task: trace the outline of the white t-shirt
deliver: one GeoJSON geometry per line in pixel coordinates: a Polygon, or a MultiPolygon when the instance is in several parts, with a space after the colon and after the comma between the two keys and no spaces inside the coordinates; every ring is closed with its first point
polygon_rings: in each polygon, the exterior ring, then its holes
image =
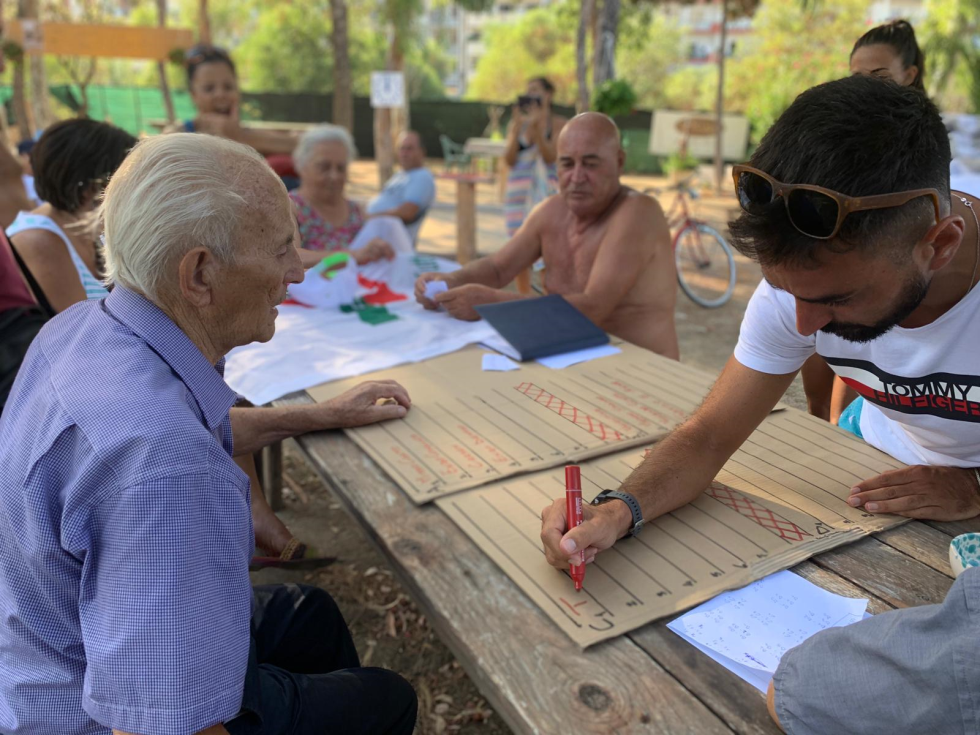
{"type": "Polygon", "coordinates": [[[763,279],[750,300],[742,325],[734,357],[746,367],[769,374],[787,374],[796,371],[814,351],[824,357],[833,370],[865,399],[859,426],[866,442],[908,464],[967,467],[980,466],[980,286],[976,286],[960,302],[933,323],[914,329],[896,327],[870,343],[856,343],[820,332],[805,338],[796,329],[795,299],[788,292],[778,291],[763,279]]]}

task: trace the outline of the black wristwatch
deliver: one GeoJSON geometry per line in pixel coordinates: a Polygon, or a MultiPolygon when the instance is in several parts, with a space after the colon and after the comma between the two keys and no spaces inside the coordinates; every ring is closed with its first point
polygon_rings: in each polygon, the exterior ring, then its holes
{"type": "Polygon", "coordinates": [[[644,521],[639,503],[634,496],[630,494],[606,489],[601,491],[591,502],[594,507],[610,500],[621,500],[626,504],[632,515],[633,522],[628,531],[629,536],[636,536],[644,526],[644,521]]]}

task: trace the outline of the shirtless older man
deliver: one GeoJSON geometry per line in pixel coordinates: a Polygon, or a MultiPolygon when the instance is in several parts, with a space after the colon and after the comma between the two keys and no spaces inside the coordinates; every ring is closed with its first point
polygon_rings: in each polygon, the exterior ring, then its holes
{"type": "Polygon", "coordinates": [[[546,290],[561,295],[603,329],[628,341],[675,359],[679,356],[673,315],[676,297],[676,276],[668,225],[657,201],[619,183],[624,160],[618,129],[610,118],[598,113],[582,113],[565,125],[558,140],[559,193],[540,203],[512,239],[496,254],[482,258],[451,274],[425,273],[417,281],[415,296],[429,310],[443,306],[454,318],[477,320],[476,305],[526,298],[502,289],[540,257],[544,257],[546,290]],[[450,289],[429,300],[425,295],[425,283],[434,280],[445,280],[450,289]]]}

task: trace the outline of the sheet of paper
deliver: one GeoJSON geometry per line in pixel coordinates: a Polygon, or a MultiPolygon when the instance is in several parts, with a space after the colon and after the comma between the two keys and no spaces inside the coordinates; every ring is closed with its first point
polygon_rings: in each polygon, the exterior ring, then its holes
{"type": "Polygon", "coordinates": [[[763,672],[764,676],[744,677],[759,688],[766,687],[784,653],[821,630],[850,624],[862,620],[869,600],[844,597],[827,591],[789,571],[782,571],[759,580],[743,588],[724,593],[669,623],[667,627],[687,640],[715,654],[714,658],[727,667],[726,660],[735,665],[729,669],[742,676],[747,669],[763,672]]]}
{"type": "Polygon", "coordinates": [[[482,371],[495,371],[504,372],[518,370],[521,368],[520,364],[503,355],[487,353],[482,356],[482,371]]]}
{"type": "MultiPolygon", "coordinates": [[[[710,658],[755,687],[762,693],[767,693],[769,684],[772,679],[773,675],[766,671],[741,665],[690,638],[683,633],[674,630],[680,637],[710,658]]],[[[869,613],[865,613],[862,620],[873,616],[869,613]]],[[[850,624],[858,620],[852,620],[844,624],[850,624]]]]}
{"type": "MultiPolygon", "coordinates": [[[[900,463],[840,429],[797,410],[787,408],[768,417],[697,500],[648,523],[639,536],[621,541],[588,566],[582,593],[576,593],[567,572],[550,567],[543,554],[540,538],[540,510],[565,493],[562,467],[507,479],[437,500],[440,506],[562,630],[584,647],[697,605],[724,591],[743,586],[827,550],[907,521],[896,516],[876,516],[846,505],[850,488],[859,480],[901,467],[900,463]]],[[[644,449],[633,448],[581,463],[584,500],[590,500],[603,488],[616,488],[644,458],[644,449]]],[[[589,369],[588,364],[567,370],[589,369]]]]}
{"type": "Polygon", "coordinates": [[[345,312],[339,308],[325,309],[286,305],[280,306],[274,338],[266,343],[255,343],[234,349],[226,358],[225,379],[234,390],[256,405],[261,405],[294,391],[325,383],[446,354],[490,337],[497,332],[484,322],[465,322],[454,319],[444,312],[427,311],[411,297],[417,275],[423,271],[450,270],[457,264],[439,258],[415,255],[371,264],[357,271],[371,287],[360,286],[360,293],[378,304],[364,304],[364,310],[345,312]],[[393,295],[405,296],[397,301],[388,301],[393,295]]]}
{"type": "Polygon", "coordinates": [[[521,354],[494,329],[491,326],[492,334],[480,342],[482,346],[511,358],[517,361],[521,361],[521,354]]]}
{"type": "Polygon", "coordinates": [[[431,300],[434,299],[437,294],[445,292],[448,290],[448,285],[445,281],[439,280],[426,282],[424,293],[425,297],[431,300]]]}
{"type": "Polygon", "coordinates": [[[536,362],[552,369],[563,369],[573,365],[621,353],[621,348],[614,345],[604,345],[596,347],[560,354],[538,359],[536,362]]]}
{"type": "Polygon", "coordinates": [[[474,347],[415,365],[409,365],[307,390],[316,401],[328,400],[367,378],[396,380],[406,388],[412,399],[412,409],[404,419],[360,428],[346,432],[418,503],[514,475],[597,456],[625,447],[652,443],[686,418],[708,392],[713,376],[624,342],[621,354],[555,371],[532,362],[523,363],[520,372],[483,372],[482,351],[474,347]]]}

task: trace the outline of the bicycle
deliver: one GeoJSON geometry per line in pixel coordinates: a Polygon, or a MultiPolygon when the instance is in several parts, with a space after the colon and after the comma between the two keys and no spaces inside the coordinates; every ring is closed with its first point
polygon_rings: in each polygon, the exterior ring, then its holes
{"type": "MultiPolygon", "coordinates": [[[[705,308],[717,308],[728,302],[733,294],[736,281],[736,267],[732,249],[723,236],[713,227],[691,215],[688,200],[698,198],[698,193],[691,185],[693,175],[667,188],[668,192],[677,192],[673,202],[665,212],[668,224],[673,235],[672,244],[680,287],[691,300],[705,308]]],[[[658,197],[665,191],[655,188],[648,188],[642,192],[658,197]]]]}

